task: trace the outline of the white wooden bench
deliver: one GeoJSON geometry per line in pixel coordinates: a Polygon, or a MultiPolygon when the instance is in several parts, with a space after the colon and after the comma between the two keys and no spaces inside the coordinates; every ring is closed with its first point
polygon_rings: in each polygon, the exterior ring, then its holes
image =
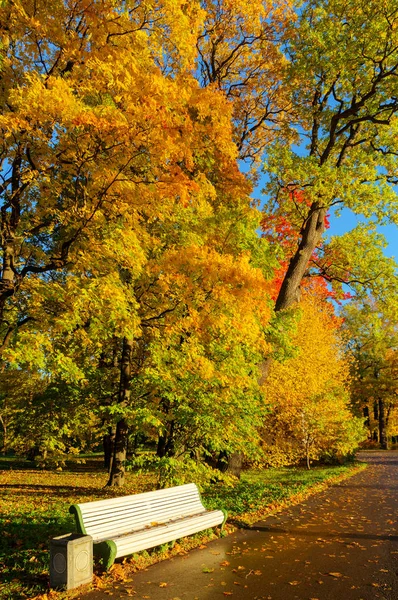
{"type": "Polygon", "coordinates": [[[103,558],[104,565],[107,570],[117,558],[160,545],[217,525],[223,526],[227,516],[224,510],[206,510],[202,503],[199,491],[196,485],[192,483],[184,485],[133,495],[72,505],[69,510],[75,517],[78,533],[90,535],[93,539],[95,554],[103,558]]]}

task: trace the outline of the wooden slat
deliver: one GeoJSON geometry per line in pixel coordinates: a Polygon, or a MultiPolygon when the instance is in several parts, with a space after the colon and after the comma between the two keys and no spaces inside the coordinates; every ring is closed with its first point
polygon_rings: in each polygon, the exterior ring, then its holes
{"type": "Polygon", "coordinates": [[[147,492],[133,495],[101,500],[79,504],[80,508],[89,510],[91,505],[94,509],[98,508],[105,509],[109,506],[111,507],[116,506],[122,506],[126,504],[137,503],[144,503],[151,500],[153,498],[158,499],[176,496],[180,497],[192,494],[199,497],[199,493],[195,484],[184,484],[184,485],[147,492]]]}
{"type": "Polygon", "coordinates": [[[86,523],[97,521],[96,520],[118,519],[120,517],[134,516],[145,513],[160,514],[171,510],[181,514],[188,514],[197,512],[197,508],[204,508],[201,502],[197,501],[193,502],[182,498],[178,503],[172,504],[167,504],[145,505],[130,507],[127,506],[122,509],[118,509],[113,511],[109,511],[105,514],[99,512],[87,514],[82,512],[86,523]]]}
{"type": "Polygon", "coordinates": [[[156,514],[160,514],[165,511],[174,510],[182,515],[186,513],[187,514],[197,512],[197,508],[203,507],[202,503],[198,500],[193,501],[189,499],[181,498],[178,502],[172,503],[155,503],[130,506],[126,506],[122,508],[119,507],[112,510],[108,509],[105,513],[99,511],[88,513],[82,511],[83,518],[87,523],[102,519],[104,520],[128,516],[133,516],[136,514],[142,514],[146,512],[156,514]]]}
{"type": "MultiPolygon", "coordinates": [[[[167,519],[152,518],[152,520],[147,520],[143,521],[135,520],[134,522],[128,521],[111,521],[107,523],[103,522],[92,526],[86,526],[86,530],[87,534],[92,535],[93,539],[95,540],[101,537],[109,536],[110,537],[121,535],[126,532],[132,532],[154,526],[154,524],[162,524],[179,518],[181,519],[194,516],[200,512],[198,511],[189,515],[185,515],[181,516],[171,512],[167,515],[167,519]]],[[[201,511],[202,515],[205,511],[201,511]]]]}
{"type": "Polygon", "coordinates": [[[140,532],[130,536],[125,536],[114,539],[117,547],[117,557],[123,556],[149,548],[186,536],[222,523],[224,516],[221,511],[208,511],[207,513],[196,518],[192,517],[174,522],[172,522],[167,525],[156,527],[144,532],[140,532]]]}

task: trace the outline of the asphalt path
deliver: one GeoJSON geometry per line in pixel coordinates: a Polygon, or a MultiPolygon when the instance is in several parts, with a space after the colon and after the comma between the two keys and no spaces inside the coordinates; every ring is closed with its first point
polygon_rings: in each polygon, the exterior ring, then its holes
{"type": "Polygon", "coordinates": [[[132,582],[115,584],[114,588],[94,591],[80,597],[85,600],[103,600],[112,596],[118,598],[133,597],[137,600],[214,600],[230,597],[236,600],[398,600],[398,452],[383,452],[374,451],[361,453],[358,458],[369,463],[368,468],[347,480],[311,497],[306,501],[254,525],[251,530],[241,530],[225,538],[219,539],[189,553],[160,563],[133,575],[132,582]]]}

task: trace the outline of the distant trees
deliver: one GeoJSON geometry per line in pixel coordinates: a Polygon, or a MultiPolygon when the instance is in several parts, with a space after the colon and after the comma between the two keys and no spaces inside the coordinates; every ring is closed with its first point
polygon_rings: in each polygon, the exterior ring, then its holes
{"type": "Polygon", "coordinates": [[[352,376],[351,392],[353,401],[359,413],[365,418],[370,438],[379,443],[382,449],[388,449],[388,438],[396,434],[396,423],[398,404],[398,335],[396,315],[396,299],[391,295],[385,302],[370,297],[363,303],[358,301],[349,303],[344,310],[344,327],[346,334],[348,350],[352,358],[352,376]]]}

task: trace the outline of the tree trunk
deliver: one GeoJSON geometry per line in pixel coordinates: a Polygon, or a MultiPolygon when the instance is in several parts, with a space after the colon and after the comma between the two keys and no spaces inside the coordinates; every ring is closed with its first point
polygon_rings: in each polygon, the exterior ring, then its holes
{"type": "MultiPolygon", "coordinates": [[[[290,308],[294,304],[300,300],[300,286],[303,278],[308,268],[311,257],[319,242],[325,229],[325,217],[328,210],[319,202],[314,202],[310,208],[308,216],[301,229],[301,238],[297,250],[291,259],[275,304],[275,312],[290,308]]],[[[243,466],[243,455],[233,454],[228,458],[228,471],[239,477],[243,466]]],[[[272,359],[268,358],[259,366],[260,372],[259,383],[262,384],[266,381],[272,364],[272,359]]]]}
{"type": "Polygon", "coordinates": [[[109,474],[111,472],[112,462],[114,452],[114,448],[116,433],[116,427],[109,427],[109,430],[107,434],[103,436],[104,463],[104,466],[107,470],[109,474]]]}
{"type": "Polygon", "coordinates": [[[171,421],[170,425],[168,429],[164,434],[159,436],[158,441],[156,455],[160,458],[167,456],[171,457],[175,455],[174,432],[174,421],[171,421]]]}
{"type": "MultiPolygon", "coordinates": [[[[326,208],[318,205],[318,203],[313,203],[308,216],[301,230],[301,240],[295,253],[291,259],[278,295],[276,300],[274,309],[276,313],[282,310],[290,308],[294,304],[300,300],[300,286],[303,278],[307,270],[312,255],[320,240],[325,228],[325,224],[326,208]]],[[[262,384],[266,381],[272,364],[272,358],[268,358],[259,365],[260,372],[259,383],[262,384]]]]}
{"type": "MultiPolygon", "coordinates": [[[[128,434],[128,425],[124,418],[121,418],[116,425],[116,429],[114,447],[109,479],[106,485],[112,487],[120,487],[124,484],[128,434]]],[[[133,341],[123,337],[123,344],[120,371],[120,382],[118,400],[118,404],[122,407],[128,406],[131,394],[130,390],[131,372],[131,360],[133,345],[133,341]]]]}
{"type": "Polygon", "coordinates": [[[387,450],[388,448],[388,444],[386,426],[385,408],[384,399],[380,398],[378,401],[379,425],[379,438],[380,448],[387,450]]]}
{"type": "Polygon", "coordinates": [[[316,202],[311,205],[308,217],[303,226],[301,232],[301,240],[295,253],[291,259],[275,304],[275,312],[288,308],[299,300],[300,293],[299,293],[301,282],[307,270],[309,262],[314,251],[318,244],[325,229],[325,224],[326,208],[316,202]]]}
{"type": "Polygon", "coordinates": [[[243,455],[240,453],[232,453],[228,458],[228,465],[227,472],[236,477],[240,480],[242,470],[243,468],[243,455]]]}
{"type": "Polygon", "coordinates": [[[1,445],[0,450],[1,453],[5,453],[7,448],[7,427],[5,422],[1,415],[0,416],[0,424],[2,425],[3,433],[3,440],[1,445]]]}
{"type": "Polygon", "coordinates": [[[116,429],[115,441],[111,467],[109,480],[108,481],[107,486],[114,487],[119,487],[123,486],[125,478],[125,469],[127,448],[128,426],[125,420],[121,419],[117,424],[116,429]]]}

